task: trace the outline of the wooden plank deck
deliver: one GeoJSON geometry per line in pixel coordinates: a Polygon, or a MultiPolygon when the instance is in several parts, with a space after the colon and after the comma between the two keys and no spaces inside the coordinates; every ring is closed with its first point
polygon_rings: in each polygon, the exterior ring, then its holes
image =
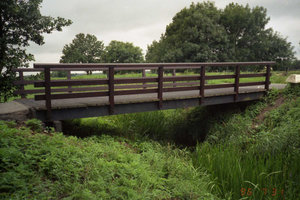
{"type": "MultiPolygon", "coordinates": [[[[60,120],[85,117],[89,117],[109,115],[109,97],[90,97],[88,98],[62,99],[56,100],[52,100],[52,114],[53,120],[60,120]]],[[[235,100],[235,95],[234,88],[212,89],[205,89],[205,98],[201,105],[211,105],[231,103],[235,102],[256,100],[262,97],[266,91],[263,85],[261,86],[255,86],[239,87],[239,99],[235,100]]],[[[128,113],[148,111],[155,110],[159,110],[158,106],[159,100],[156,93],[151,94],[127,95],[119,96],[115,96],[115,104],[116,110],[114,114],[128,113]]],[[[160,109],[166,109],[187,107],[200,105],[200,99],[199,90],[193,91],[168,92],[163,93],[163,107],[160,109]]],[[[38,119],[45,120],[46,108],[45,101],[36,101],[33,99],[18,99],[17,102],[22,104],[29,108],[38,119]]],[[[286,84],[271,84],[269,88],[283,89],[286,84]]]]}

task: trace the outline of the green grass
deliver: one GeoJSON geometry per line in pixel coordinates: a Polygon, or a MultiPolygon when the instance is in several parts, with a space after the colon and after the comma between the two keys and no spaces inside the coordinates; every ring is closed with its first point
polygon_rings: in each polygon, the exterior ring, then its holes
{"type": "MultiPolygon", "coordinates": [[[[242,198],[253,199],[299,199],[300,187],[299,183],[300,177],[300,99],[296,94],[291,98],[286,100],[287,102],[278,108],[267,113],[265,119],[254,129],[252,125],[254,117],[265,107],[275,100],[271,100],[279,94],[274,93],[270,98],[249,107],[242,113],[229,116],[224,116],[222,120],[215,121],[209,130],[206,142],[197,145],[193,158],[195,166],[205,168],[214,178],[216,187],[213,193],[217,195],[221,198],[230,199],[238,199],[242,198]]],[[[290,97],[290,89],[286,89],[285,94],[286,98],[290,97]]]]}
{"type": "Polygon", "coordinates": [[[19,126],[14,123],[0,121],[0,151],[1,157],[0,168],[1,174],[0,183],[1,199],[70,199],[229,199],[252,199],[256,200],[275,199],[285,199],[290,200],[299,199],[300,189],[300,87],[288,87],[283,91],[271,90],[266,98],[253,103],[231,104],[225,106],[214,106],[141,113],[82,119],[65,122],[64,132],[81,137],[67,136],[47,130],[43,130],[39,121],[31,120],[26,122],[27,127],[19,126]],[[277,108],[265,113],[265,118],[259,122],[254,119],[268,106],[272,106],[276,99],[281,96],[285,98],[285,103],[277,108]]]}
{"type": "Polygon", "coordinates": [[[243,151],[239,148],[233,145],[210,145],[209,143],[199,144],[194,154],[194,165],[200,167],[207,169],[208,173],[214,177],[214,183],[215,187],[213,193],[224,199],[239,199],[245,197],[249,199],[298,199],[300,190],[298,184],[300,171],[298,166],[300,165],[300,155],[288,154],[285,152],[279,152],[276,154],[267,153],[259,154],[254,151],[243,151]]]}
{"type": "Polygon", "coordinates": [[[0,151],[1,157],[0,172],[0,199],[7,199],[218,199],[211,194],[209,189],[210,181],[209,176],[203,171],[195,169],[192,164],[189,151],[176,149],[173,145],[163,146],[156,142],[144,141],[133,143],[123,138],[105,136],[80,139],[76,137],[67,137],[60,133],[49,132],[45,134],[31,130],[25,127],[17,127],[12,123],[0,122],[0,151]]]}

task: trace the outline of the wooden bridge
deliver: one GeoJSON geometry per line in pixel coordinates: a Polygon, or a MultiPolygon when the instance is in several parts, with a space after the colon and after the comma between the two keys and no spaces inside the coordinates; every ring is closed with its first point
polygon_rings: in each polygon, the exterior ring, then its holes
{"type": "MultiPolygon", "coordinates": [[[[276,62],[228,62],[226,63],[154,63],[120,64],[115,63],[107,64],[34,64],[34,69],[15,69],[19,74],[19,80],[15,83],[21,87],[16,93],[22,97],[17,102],[22,104],[28,108],[33,116],[44,121],[51,121],[126,113],[140,112],[167,109],[181,108],[202,105],[211,105],[256,100],[262,97],[270,87],[271,66],[276,62]],[[71,77],[71,71],[102,71],[108,76],[98,79],[75,79],[71,77]],[[35,71],[44,72],[44,80],[32,80],[24,79],[23,72],[32,72],[35,71]],[[140,77],[118,77],[117,73],[124,70],[128,71],[141,72],[140,77]],[[67,79],[55,79],[51,78],[51,71],[68,71],[67,79]],[[208,71],[213,71],[217,68],[231,69],[231,74],[209,74],[208,71]],[[245,66],[251,67],[260,68],[261,73],[252,73],[242,72],[245,66]],[[192,75],[175,75],[180,70],[188,70],[196,72],[192,75]],[[25,89],[27,84],[33,84],[36,88],[31,90],[25,89]],[[146,76],[146,70],[152,70],[156,75],[146,76]],[[27,99],[25,95],[35,94],[34,99],[27,99]],[[260,77],[261,81],[248,81],[254,77],[260,77]],[[218,82],[222,79],[227,81],[218,84],[218,82]]],[[[136,74],[127,74],[127,76],[136,76],[136,74]]]]}

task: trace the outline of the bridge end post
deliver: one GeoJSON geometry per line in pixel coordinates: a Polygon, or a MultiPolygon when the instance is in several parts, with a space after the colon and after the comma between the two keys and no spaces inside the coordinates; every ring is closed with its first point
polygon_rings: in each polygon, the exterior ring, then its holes
{"type": "Polygon", "coordinates": [[[269,65],[265,66],[267,67],[266,72],[265,86],[265,90],[268,91],[269,89],[270,82],[270,78],[271,72],[270,74],[271,70],[271,66],[269,65]]]}

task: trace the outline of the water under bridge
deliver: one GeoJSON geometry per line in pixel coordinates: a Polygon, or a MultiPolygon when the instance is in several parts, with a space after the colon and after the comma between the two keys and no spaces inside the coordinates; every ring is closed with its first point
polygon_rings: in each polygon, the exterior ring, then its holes
{"type": "Polygon", "coordinates": [[[9,103],[0,104],[0,119],[12,117],[15,110],[16,120],[18,114],[23,118],[21,110],[25,111],[25,117],[32,117],[37,118],[43,121],[52,121],[118,114],[170,109],[231,103],[256,100],[264,96],[271,87],[282,89],[285,85],[275,84],[270,85],[271,67],[276,62],[228,62],[224,63],[151,63],[119,64],[115,63],[103,64],[34,64],[34,68],[19,68],[15,70],[19,73],[19,78],[15,84],[19,85],[19,89],[15,93],[21,96],[21,98],[9,103]],[[79,79],[71,74],[75,71],[100,71],[104,73],[98,78],[93,78],[79,79]],[[43,80],[30,80],[24,76],[24,72],[43,72],[43,80]],[[65,79],[52,78],[50,73],[54,71],[66,71],[67,75],[65,79]],[[210,73],[217,70],[218,71],[227,70],[227,73],[210,73]],[[28,89],[26,85],[34,84],[34,88],[28,89]],[[126,77],[118,75],[126,70],[126,77]],[[187,70],[194,73],[179,73],[187,70]],[[34,95],[34,98],[26,98],[27,95],[34,95]],[[256,71],[260,68],[260,73],[248,71],[256,71]],[[150,69],[151,73],[147,74],[150,69]],[[131,71],[135,73],[127,73],[131,71]]]}

